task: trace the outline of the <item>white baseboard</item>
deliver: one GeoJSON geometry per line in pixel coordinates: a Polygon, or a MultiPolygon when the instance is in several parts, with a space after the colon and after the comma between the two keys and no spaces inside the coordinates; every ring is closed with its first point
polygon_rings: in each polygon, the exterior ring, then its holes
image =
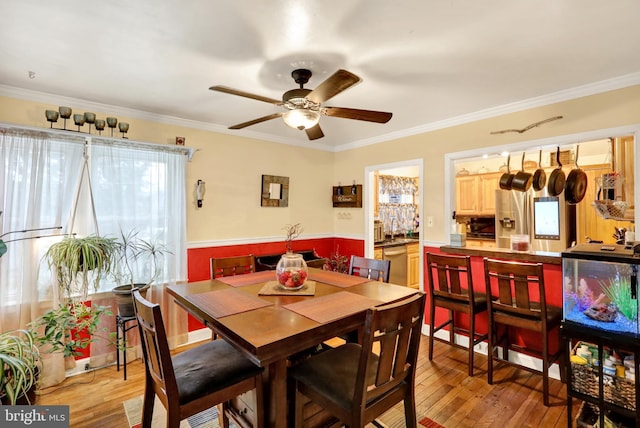
{"type": "MultiPolygon", "coordinates": [[[[510,351],[509,354],[509,361],[516,363],[525,367],[539,371],[542,371],[542,360],[532,356],[518,352],[510,351]]],[[[558,364],[554,362],[549,369],[549,377],[560,380],[560,369],[558,364]]],[[[482,342],[474,346],[474,351],[483,355],[488,355],[488,345],[486,342],[482,342]]],[[[464,335],[456,334],[454,339],[456,343],[468,348],[469,346],[469,338],[464,335]]],[[[434,336],[445,340],[449,340],[449,331],[439,330],[434,336]]],[[[428,324],[423,324],[422,333],[427,336],[429,336],[430,328],[428,324]]],[[[499,348],[501,353],[503,351],[499,348]]]]}

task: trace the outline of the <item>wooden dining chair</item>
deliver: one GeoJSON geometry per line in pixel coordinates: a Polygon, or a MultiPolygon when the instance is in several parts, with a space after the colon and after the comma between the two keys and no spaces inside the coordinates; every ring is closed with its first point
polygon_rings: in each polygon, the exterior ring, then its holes
{"type": "Polygon", "coordinates": [[[220,277],[230,276],[244,274],[254,273],[256,270],[255,257],[252,253],[248,255],[231,257],[217,258],[210,258],[210,270],[211,278],[214,279],[220,277]]]}
{"type": "Polygon", "coordinates": [[[349,270],[348,274],[363,277],[388,283],[390,274],[390,260],[381,260],[373,259],[352,255],[350,261],[349,270]]]}
{"type": "Polygon", "coordinates": [[[139,328],[145,365],[145,386],[142,415],[142,428],[151,428],[153,409],[156,395],[160,399],[167,412],[167,428],[179,427],[180,421],[222,403],[221,415],[224,428],[229,428],[229,417],[239,426],[246,426],[246,422],[241,425],[240,418],[228,402],[241,394],[255,389],[256,397],[255,427],[264,427],[264,414],[262,376],[262,368],[254,364],[224,340],[214,340],[171,357],[159,304],[148,302],[137,289],[133,293],[135,310],[139,328]]]}
{"type": "Polygon", "coordinates": [[[348,343],[313,356],[290,369],[289,374],[295,393],[294,403],[295,427],[303,426],[305,402],[309,399],[350,428],[363,427],[393,407],[400,401],[404,402],[405,426],[412,428],[417,426],[414,383],[425,301],[424,293],[418,292],[406,299],[367,310],[362,344],[348,343]],[[375,354],[373,349],[380,349],[375,354]]]}
{"type": "Polygon", "coordinates": [[[427,263],[429,295],[429,322],[430,328],[428,357],[431,362],[433,358],[434,341],[445,343],[455,347],[467,349],[468,353],[468,375],[473,377],[474,363],[474,346],[488,338],[488,334],[481,334],[476,331],[476,315],[487,311],[487,301],[485,293],[478,293],[474,292],[470,257],[427,253],[427,263]],[[436,308],[445,308],[448,312],[448,319],[438,326],[435,320],[436,308]],[[456,324],[456,313],[467,313],[469,326],[468,330],[456,324]],[[458,331],[469,336],[469,344],[467,348],[455,341],[455,335],[458,331]],[[449,340],[435,336],[436,332],[449,325],[449,340]]]}
{"type": "Polygon", "coordinates": [[[559,344],[557,352],[552,354],[549,348],[549,333],[559,327],[562,316],[562,308],[547,305],[542,263],[507,262],[485,258],[484,265],[488,302],[489,327],[488,354],[488,383],[493,385],[494,360],[536,373],[541,373],[543,378],[543,400],[545,406],[549,406],[549,366],[557,360],[560,364],[560,374],[564,373],[563,366],[563,346],[559,344]],[[520,350],[542,359],[542,371],[521,365],[509,359],[509,350],[520,350]],[[540,339],[529,345],[514,345],[510,339],[510,327],[529,330],[540,334],[540,339]],[[502,343],[502,358],[497,353],[497,347],[502,343]],[[503,327],[500,336],[498,329],[499,325],[503,327]],[[497,290],[497,294],[492,294],[492,290],[497,290]]]}

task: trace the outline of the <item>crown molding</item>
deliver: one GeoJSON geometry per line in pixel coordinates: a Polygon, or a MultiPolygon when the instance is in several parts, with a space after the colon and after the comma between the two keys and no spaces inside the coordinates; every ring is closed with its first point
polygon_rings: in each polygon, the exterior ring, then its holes
{"type": "MultiPolygon", "coordinates": [[[[358,148],[460,125],[538,107],[628,87],[640,84],[640,71],[618,77],[563,90],[537,97],[531,98],[433,122],[400,131],[384,134],[372,138],[359,140],[333,147],[311,142],[302,142],[296,139],[278,138],[263,133],[247,130],[242,133],[242,137],[259,139],[259,140],[332,152],[339,152],[358,148]]],[[[36,91],[0,84],[0,95],[9,97],[58,105],[73,105],[83,109],[103,111],[107,114],[123,114],[129,117],[171,125],[237,136],[238,132],[233,132],[223,126],[204,122],[157,114],[144,111],[36,91]]]]}
{"type": "Polygon", "coordinates": [[[633,86],[640,84],[640,71],[622,76],[555,92],[545,95],[502,105],[430,123],[400,131],[381,135],[377,137],[352,142],[336,147],[336,152],[354,149],[370,145],[434,131],[512,113],[566,101],[633,86]]]}

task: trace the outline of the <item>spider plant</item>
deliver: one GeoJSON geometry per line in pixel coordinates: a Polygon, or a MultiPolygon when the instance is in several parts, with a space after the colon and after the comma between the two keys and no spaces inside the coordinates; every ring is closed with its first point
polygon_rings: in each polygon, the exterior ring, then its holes
{"type": "Polygon", "coordinates": [[[55,275],[62,295],[68,299],[80,297],[78,300],[86,300],[90,284],[93,284],[93,288],[97,290],[101,277],[111,272],[115,261],[115,255],[118,245],[115,238],[110,238],[92,235],[81,238],[69,236],[51,246],[43,256],[55,275]]]}
{"type": "Polygon", "coordinates": [[[0,396],[5,404],[15,405],[17,400],[24,396],[29,403],[29,396],[26,394],[35,386],[37,378],[39,360],[39,353],[34,341],[32,333],[26,330],[17,330],[0,333],[0,362],[2,370],[0,370],[0,396]]]}

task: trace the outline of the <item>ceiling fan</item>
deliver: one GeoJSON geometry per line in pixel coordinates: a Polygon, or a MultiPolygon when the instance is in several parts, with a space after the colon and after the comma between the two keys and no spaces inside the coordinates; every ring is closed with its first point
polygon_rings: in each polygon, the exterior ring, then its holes
{"type": "Polygon", "coordinates": [[[229,129],[240,129],[282,116],[288,126],[305,131],[310,140],[321,139],[324,135],[318,123],[321,115],[380,123],[386,123],[391,119],[392,113],[376,111],[336,107],[322,106],[323,103],[357,83],[362,79],[347,70],[338,70],[312,90],[303,88],[313,74],[309,69],[296,69],[291,74],[295,82],[299,84],[299,88],[293,89],[285,92],[280,100],[261,96],[223,86],[213,86],[208,89],[253,99],[285,107],[285,111],[265,116],[229,127],[229,129]]]}

